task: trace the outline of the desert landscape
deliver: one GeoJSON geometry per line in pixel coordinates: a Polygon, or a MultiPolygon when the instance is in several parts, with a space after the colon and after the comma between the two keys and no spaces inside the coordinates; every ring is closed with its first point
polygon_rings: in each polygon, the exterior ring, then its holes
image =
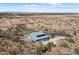
{"type": "Polygon", "coordinates": [[[34,13],[36,14],[30,13],[0,13],[0,54],[3,55],[75,55],[79,54],[79,14],[75,13],[34,13]],[[50,42],[45,45],[41,44],[43,43],[40,43],[36,44],[38,43],[24,41],[22,40],[26,34],[27,36],[28,34],[29,33],[34,32],[36,31],[42,31],[46,33],[51,37],[53,38],[54,37],[53,33],[58,33],[63,32],[68,34],[71,36],[67,36],[64,40],[59,40],[58,39],[57,44],[55,44],[52,42],[50,42]]]}

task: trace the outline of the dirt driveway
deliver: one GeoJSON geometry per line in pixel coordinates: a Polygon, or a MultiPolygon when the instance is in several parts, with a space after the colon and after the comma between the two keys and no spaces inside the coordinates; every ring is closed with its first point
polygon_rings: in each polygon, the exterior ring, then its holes
{"type": "Polygon", "coordinates": [[[65,37],[61,36],[57,36],[55,37],[50,39],[46,41],[42,41],[43,44],[47,44],[49,42],[54,42],[52,43],[56,44],[56,41],[61,39],[65,39],[65,37]]]}

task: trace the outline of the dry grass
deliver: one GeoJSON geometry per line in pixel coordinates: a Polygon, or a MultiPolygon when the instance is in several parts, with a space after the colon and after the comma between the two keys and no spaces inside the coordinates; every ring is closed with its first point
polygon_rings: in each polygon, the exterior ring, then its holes
{"type": "MultiPolygon", "coordinates": [[[[51,52],[47,51],[44,53],[42,54],[75,54],[74,49],[78,47],[79,47],[79,42],[78,44],[79,40],[79,15],[30,15],[32,16],[27,15],[27,16],[22,17],[24,16],[17,17],[19,16],[13,17],[12,18],[8,16],[9,17],[0,17],[0,32],[5,32],[3,33],[7,32],[7,35],[0,36],[0,54],[36,54],[35,48],[40,46],[38,44],[25,42],[20,40],[21,38],[22,37],[30,32],[37,31],[43,31],[49,34],[49,35],[54,32],[63,32],[63,31],[70,34],[71,36],[72,34],[71,40],[64,40],[64,42],[66,42],[67,43],[62,46],[65,46],[66,44],[70,47],[68,48],[58,46],[61,45],[63,41],[59,42],[56,46],[57,47],[52,47],[51,50],[51,52]],[[72,43],[73,42],[75,43],[72,43]]],[[[1,33],[0,35],[2,35],[1,33]]]]}

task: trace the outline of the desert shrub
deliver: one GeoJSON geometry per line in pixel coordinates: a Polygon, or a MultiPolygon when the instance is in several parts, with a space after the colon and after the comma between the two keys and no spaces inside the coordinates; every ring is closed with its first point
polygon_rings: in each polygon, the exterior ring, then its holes
{"type": "Polygon", "coordinates": [[[52,33],[49,33],[51,37],[52,38],[56,36],[52,33]]]}
{"type": "Polygon", "coordinates": [[[47,32],[49,31],[48,28],[45,28],[44,31],[47,32]]]}
{"type": "Polygon", "coordinates": [[[56,46],[53,42],[49,42],[48,44],[44,46],[42,45],[40,46],[35,48],[36,54],[40,54],[44,53],[49,50],[51,50],[51,48],[56,46]]]}
{"type": "Polygon", "coordinates": [[[69,37],[71,38],[68,38],[64,39],[71,43],[75,43],[76,42],[72,39],[74,38],[69,37]]]}
{"type": "Polygon", "coordinates": [[[0,29],[1,32],[3,30],[1,29],[0,29]]]}
{"type": "Polygon", "coordinates": [[[47,47],[44,46],[43,48],[43,52],[46,52],[48,50],[47,47]]]}
{"type": "Polygon", "coordinates": [[[57,32],[54,28],[53,31],[53,32],[57,32]]]}
{"type": "Polygon", "coordinates": [[[74,36],[78,35],[77,34],[76,30],[73,31],[74,36]]]}
{"type": "Polygon", "coordinates": [[[35,51],[37,52],[35,53],[41,55],[43,52],[44,51],[42,46],[38,47],[36,47],[35,51]]]}
{"type": "Polygon", "coordinates": [[[52,49],[50,48],[55,47],[55,44],[53,42],[50,42],[46,45],[47,49],[52,49]]]}
{"type": "Polygon", "coordinates": [[[17,52],[16,50],[14,51],[9,51],[9,54],[12,55],[16,55],[20,52],[17,52]]]}
{"type": "Polygon", "coordinates": [[[49,42],[48,44],[44,46],[42,45],[40,46],[35,48],[36,54],[42,54],[49,50],[53,47],[54,47],[56,46],[52,43],[54,42],[49,42]]]}
{"type": "Polygon", "coordinates": [[[79,55],[79,48],[75,48],[74,51],[75,53],[79,55]]]}
{"type": "Polygon", "coordinates": [[[60,47],[69,48],[68,44],[65,42],[63,42],[60,46],[60,47]]]}
{"type": "Polygon", "coordinates": [[[25,24],[19,24],[16,26],[20,29],[21,29],[25,30],[26,28],[25,24]]]}

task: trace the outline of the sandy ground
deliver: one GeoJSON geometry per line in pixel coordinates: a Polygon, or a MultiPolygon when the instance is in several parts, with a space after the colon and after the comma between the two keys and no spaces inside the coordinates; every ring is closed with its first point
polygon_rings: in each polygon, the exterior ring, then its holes
{"type": "Polygon", "coordinates": [[[50,39],[46,41],[42,41],[43,44],[47,44],[49,42],[53,42],[55,45],[57,41],[61,39],[65,39],[65,37],[61,36],[57,36],[55,37],[50,39]]]}

